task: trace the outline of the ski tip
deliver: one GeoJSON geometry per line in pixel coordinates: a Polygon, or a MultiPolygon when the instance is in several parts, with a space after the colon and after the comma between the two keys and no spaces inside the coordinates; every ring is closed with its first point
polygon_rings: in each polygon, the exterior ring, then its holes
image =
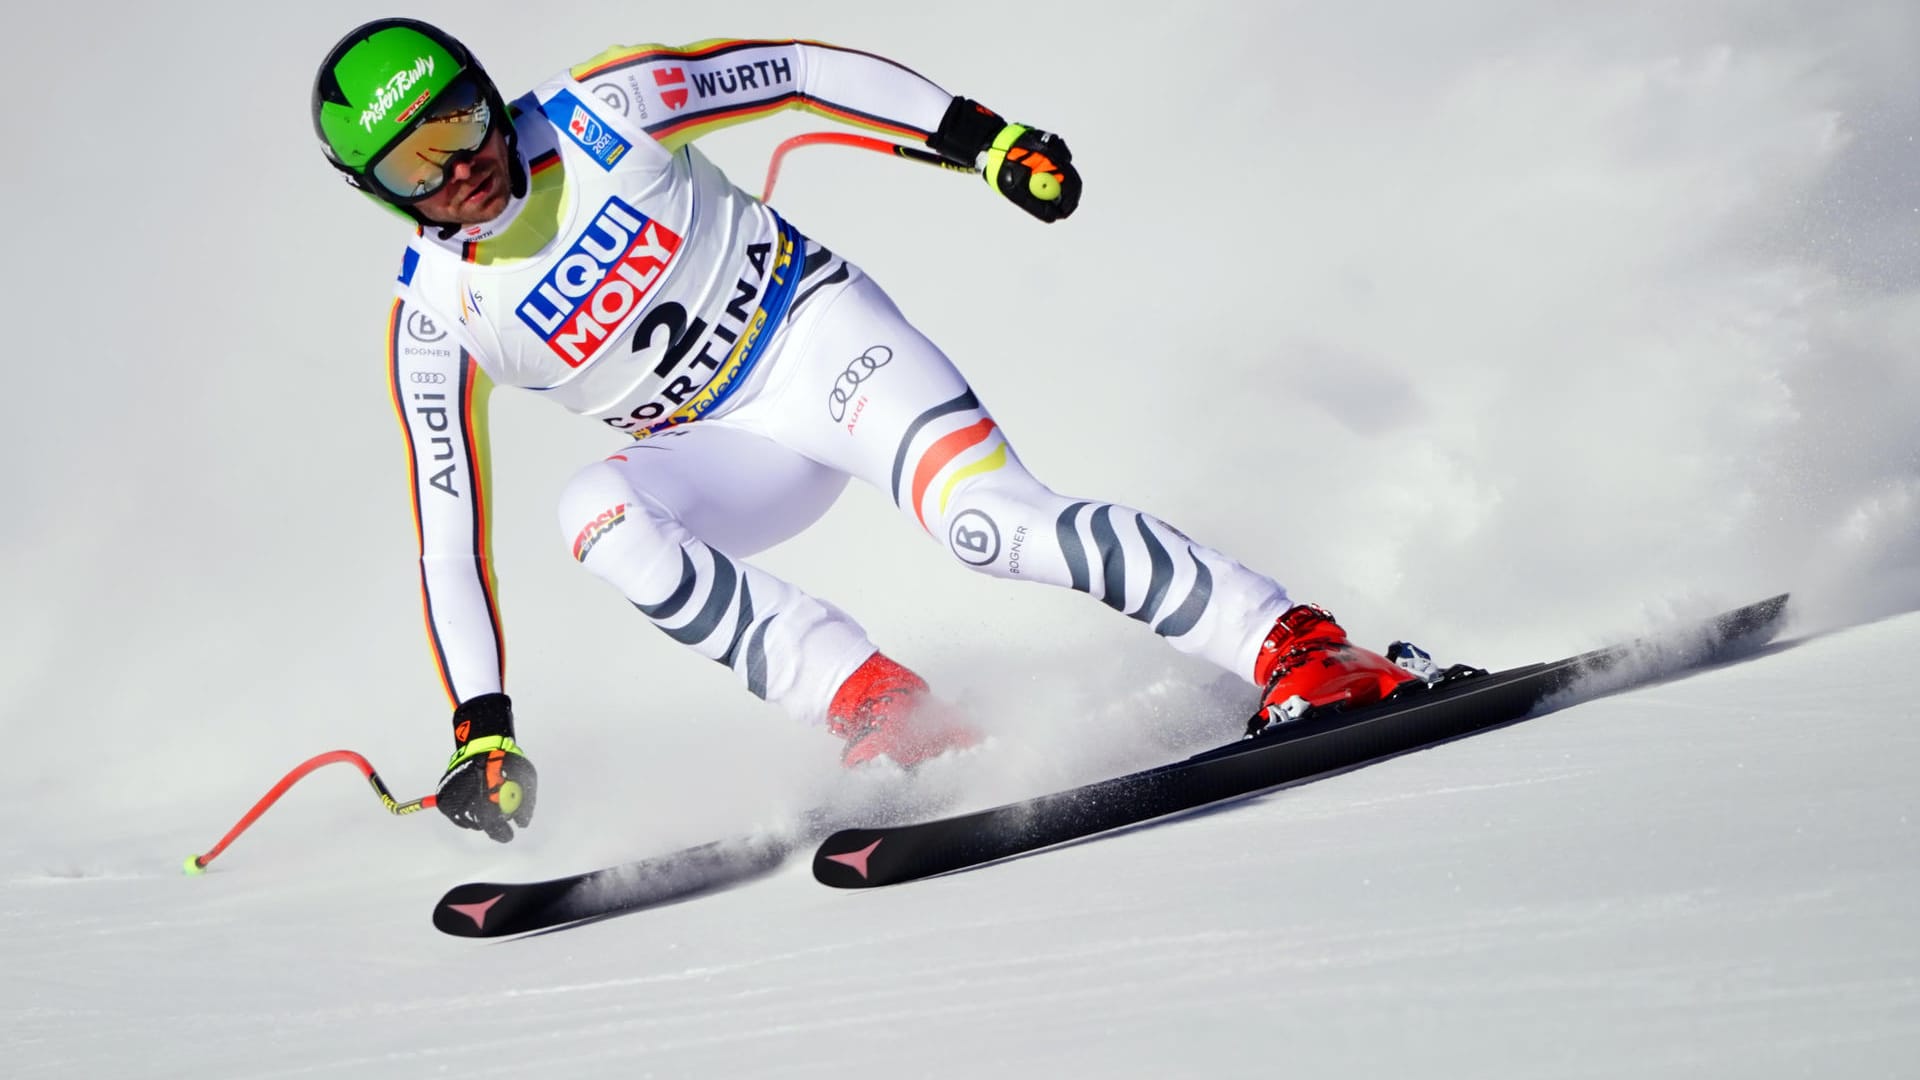
{"type": "Polygon", "coordinates": [[[1716,619],[1714,629],[1724,644],[1759,644],[1771,639],[1781,629],[1792,595],[1784,592],[1728,613],[1716,619]]]}
{"type": "Polygon", "coordinates": [[[511,887],[484,883],[458,885],[447,892],[435,906],[432,917],[435,928],[454,937],[493,937],[514,932],[503,920],[502,901],[506,900],[511,887]]]}
{"type": "Polygon", "coordinates": [[[819,845],[813,863],[813,873],[818,883],[837,888],[865,888],[888,883],[884,878],[876,876],[876,869],[884,870],[886,836],[883,831],[850,829],[836,832],[819,845]],[[874,865],[877,856],[882,861],[879,868],[874,865]]]}

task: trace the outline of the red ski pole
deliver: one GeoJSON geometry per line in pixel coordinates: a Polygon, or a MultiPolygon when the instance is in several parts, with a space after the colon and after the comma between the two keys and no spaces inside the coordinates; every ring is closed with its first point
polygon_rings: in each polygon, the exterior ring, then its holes
{"type": "Polygon", "coordinates": [[[847,132],[817,132],[798,135],[787,139],[777,146],[770,159],[761,201],[769,201],[777,180],[784,157],[792,150],[800,147],[818,145],[835,145],[869,150],[960,172],[976,172],[970,166],[951,161],[930,150],[922,148],[897,144],[881,138],[847,132]]]}
{"type": "Polygon", "coordinates": [[[315,756],[302,763],[287,774],[269,791],[207,852],[189,857],[182,866],[187,874],[198,874],[298,781],[320,767],[337,762],[347,762],[356,766],[365,776],[384,807],[393,815],[404,815],[435,806],[436,796],[431,794],[406,802],[398,802],[367,760],[355,751],[337,750],[315,756]]]}

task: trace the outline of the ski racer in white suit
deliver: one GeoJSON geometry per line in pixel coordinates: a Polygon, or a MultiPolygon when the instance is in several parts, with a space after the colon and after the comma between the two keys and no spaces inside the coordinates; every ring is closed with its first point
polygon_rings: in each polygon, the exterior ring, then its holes
{"type": "Polygon", "coordinates": [[[1060,496],[1034,478],[953,363],[907,321],[873,280],[731,183],[691,143],[715,128],[796,107],[924,145],[983,174],[999,193],[1046,222],[1070,215],[1082,189],[1065,143],[949,93],[905,67],[869,54],[812,42],[731,40],[611,48],[507,103],[461,43],[426,23],[387,18],[352,30],[329,54],[315,83],[314,122],[330,161],[355,185],[419,225],[404,253],[386,331],[393,402],[406,431],[429,637],[454,713],[455,747],[437,802],[451,820],[505,841],[531,818],[537,776],[514,735],[488,534],[487,397],[497,383],[533,392],[622,436],[623,445],[575,475],[559,499],[560,532],[570,554],[674,639],[733,670],[748,691],[844,738],[848,765],[885,755],[906,766],[976,740],[972,728],[932,700],[922,679],[881,653],[850,615],[745,560],[818,520],[852,476],[885,491],[908,521],[981,574],[1075,588],[1150,626],[1173,645],[1265,685],[1273,702],[1378,696],[1410,676],[1392,663],[1353,647],[1320,608],[1292,607],[1282,587],[1148,514],[1118,504],[1060,496]],[[1296,663],[1309,654],[1344,658],[1333,676],[1296,663]]]}

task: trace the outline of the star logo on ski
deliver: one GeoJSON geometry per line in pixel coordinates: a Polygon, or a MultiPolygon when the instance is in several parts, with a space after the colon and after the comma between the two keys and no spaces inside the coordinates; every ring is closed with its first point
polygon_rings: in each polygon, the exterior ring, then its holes
{"type": "Polygon", "coordinates": [[[447,904],[448,909],[455,911],[473,920],[476,929],[484,929],[486,918],[490,911],[506,895],[502,893],[484,901],[464,904],[447,904]]]}
{"type": "Polygon", "coordinates": [[[883,838],[874,841],[866,847],[854,852],[825,856],[826,860],[850,867],[864,879],[869,878],[868,860],[878,846],[883,842],[883,838]]]}

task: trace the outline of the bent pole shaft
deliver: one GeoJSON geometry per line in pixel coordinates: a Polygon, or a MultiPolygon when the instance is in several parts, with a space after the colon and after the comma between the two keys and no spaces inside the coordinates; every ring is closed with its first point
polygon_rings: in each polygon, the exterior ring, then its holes
{"type": "Polygon", "coordinates": [[[196,873],[202,870],[271,807],[296,783],[310,773],[326,765],[341,762],[353,764],[366,778],[383,807],[395,815],[404,815],[435,806],[437,797],[431,794],[405,802],[397,801],[365,757],[350,750],[336,750],[314,756],[293,769],[277,783],[207,852],[190,857],[185,864],[187,873],[196,873]]]}
{"type": "Polygon", "coordinates": [[[761,201],[769,201],[778,178],[783,160],[791,150],[806,146],[831,145],[870,150],[958,172],[977,173],[973,167],[951,161],[930,150],[899,144],[880,138],[848,132],[815,132],[794,136],[783,141],[775,149],[770,158],[761,201]]]}

